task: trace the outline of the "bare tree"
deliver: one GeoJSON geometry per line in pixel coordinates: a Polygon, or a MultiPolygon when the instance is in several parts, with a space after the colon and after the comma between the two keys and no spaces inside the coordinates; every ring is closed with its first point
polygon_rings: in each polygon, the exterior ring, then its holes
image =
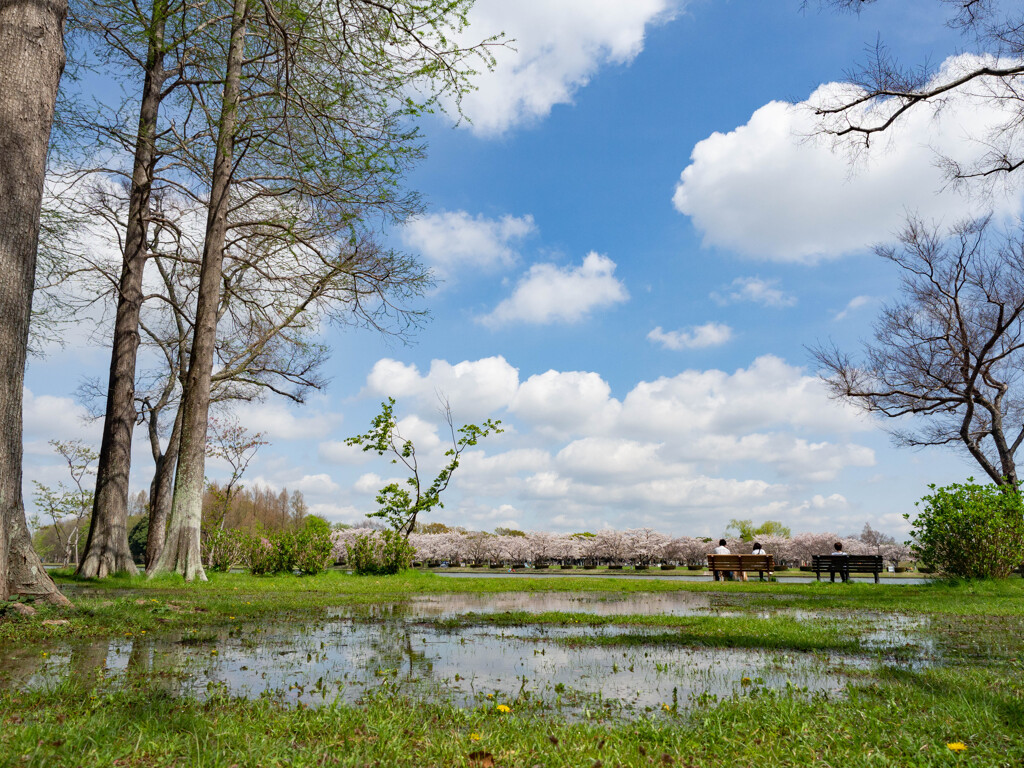
{"type": "Polygon", "coordinates": [[[1018,481],[1014,455],[1024,439],[1024,391],[1021,380],[1024,358],[1024,234],[999,234],[986,219],[957,224],[947,237],[913,219],[899,235],[900,247],[878,247],[875,252],[901,269],[900,297],[884,308],[874,327],[874,340],[864,345],[862,362],[857,363],[833,345],[811,350],[823,368],[823,379],[834,397],[847,399],[864,410],[896,421],[890,432],[899,446],[952,446],[968,452],[994,483],[1015,485],[1018,481]]]}
{"type": "MultiPolygon", "coordinates": [[[[1024,165],[1024,24],[1015,4],[989,0],[935,0],[950,7],[947,26],[960,31],[974,56],[960,56],[957,66],[940,70],[930,66],[905,66],[880,42],[867,62],[846,75],[850,85],[815,105],[820,131],[855,152],[894,129],[910,114],[924,110],[971,109],[981,100],[997,106],[1002,117],[981,135],[967,135],[983,149],[979,158],[969,161],[945,155],[941,160],[952,180],[1004,178],[1024,165]]],[[[818,0],[818,4],[856,13],[879,0],[818,0]]]]}
{"type": "Polygon", "coordinates": [[[0,4],[0,319],[0,519],[0,600],[12,594],[34,595],[56,602],[67,603],[45,571],[31,545],[22,496],[23,389],[47,153],[58,86],[65,62],[63,31],[67,7],[65,0],[42,2],[8,0],[0,4]]]}

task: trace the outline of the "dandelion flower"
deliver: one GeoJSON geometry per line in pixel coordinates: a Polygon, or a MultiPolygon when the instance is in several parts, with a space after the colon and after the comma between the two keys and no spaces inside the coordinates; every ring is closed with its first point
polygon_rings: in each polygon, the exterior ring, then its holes
{"type": "Polygon", "coordinates": [[[748,677],[744,676],[741,680],[741,685],[746,686],[747,686],[751,685],[752,681],[750,677],[748,677]]]}
{"type": "Polygon", "coordinates": [[[968,747],[963,743],[958,741],[956,742],[947,743],[947,748],[952,751],[957,752],[965,751],[968,747]]]}
{"type": "Polygon", "coordinates": [[[494,698],[494,694],[493,693],[489,693],[485,696],[489,699],[493,699],[494,698]]]}
{"type": "Polygon", "coordinates": [[[469,738],[473,741],[477,741],[481,740],[482,736],[480,734],[476,733],[471,733],[469,738]]]}
{"type": "Polygon", "coordinates": [[[512,711],[508,706],[503,704],[499,704],[496,708],[498,712],[504,713],[508,713],[512,711]]]}

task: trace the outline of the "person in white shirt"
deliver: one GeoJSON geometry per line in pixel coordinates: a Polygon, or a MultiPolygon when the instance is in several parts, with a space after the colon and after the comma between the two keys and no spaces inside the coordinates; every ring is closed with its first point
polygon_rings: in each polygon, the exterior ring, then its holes
{"type": "Polygon", "coordinates": [[[761,543],[755,542],[753,546],[753,549],[751,554],[756,555],[765,555],[769,554],[762,548],[761,543]]]}
{"type": "MultiPolygon", "coordinates": [[[[719,545],[714,549],[714,554],[723,555],[727,555],[731,554],[731,550],[727,546],[726,539],[719,539],[719,545]]],[[[734,571],[725,571],[724,574],[727,579],[732,580],[736,577],[734,571]]],[[[740,571],[742,581],[747,581],[746,571],[740,571]]]]}

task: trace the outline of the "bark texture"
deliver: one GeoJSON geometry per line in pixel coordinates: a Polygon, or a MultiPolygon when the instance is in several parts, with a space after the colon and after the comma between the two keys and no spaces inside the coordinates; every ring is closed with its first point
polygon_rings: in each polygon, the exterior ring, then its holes
{"type": "MultiPolygon", "coordinates": [[[[174,479],[180,444],[182,411],[178,408],[173,428],[165,451],[154,456],[155,464],[154,476],[150,489],[150,507],[146,554],[146,572],[151,574],[156,567],[166,541],[166,532],[173,501],[174,479]]],[[[155,446],[159,450],[159,437],[154,434],[155,446]]]]}
{"type": "Polygon", "coordinates": [[[188,369],[183,389],[181,442],[175,479],[173,506],[165,546],[153,573],[176,571],[189,581],[206,578],[201,558],[200,543],[206,443],[224,251],[228,224],[229,201],[233,171],[235,135],[237,123],[248,8],[247,0],[234,0],[229,50],[226,66],[223,97],[211,183],[211,190],[199,282],[194,329],[188,369]]]}
{"type": "Polygon", "coordinates": [[[46,160],[58,85],[64,65],[63,27],[67,11],[66,0],[0,0],[0,530],[0,598],[19,593],[66,603],[32,549],[25,518],[21,487],[22,475],[23,386],[46,160]]]}
{"type": "Polygon", "coordinates": [[[99,578],[118,572],[138,573],[128,547],[127,524],[132,435],[137,415],[135,407],[135,380],[144,271],[148,255],[147,237],[153,176],[156,160],[156,134],[162,87],[166,76],[164,70],[164,32],[167,2],[155,2],[148,48],[130,194],[124,253],[113,339],[106,406],[91,527],[78,575],[89,578],[99,578]]]}

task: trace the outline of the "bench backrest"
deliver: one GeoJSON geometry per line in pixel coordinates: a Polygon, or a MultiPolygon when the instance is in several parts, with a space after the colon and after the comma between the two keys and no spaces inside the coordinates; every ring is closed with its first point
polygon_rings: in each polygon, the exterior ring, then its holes
{"type": "Polygon", "coordinates": [[[765,571],[774,569],[773,555],[751,555],[747,554],[739,555],[723,555],[709,554],[707,557],[709,565],[713,570],[734,570],[765,571]]]}
{"type": "Polygon", "coordinates": [[[844,567],[849,570],[880,570],[885,566],[881,555],[812,555],[812,567],[844,567]]]}

